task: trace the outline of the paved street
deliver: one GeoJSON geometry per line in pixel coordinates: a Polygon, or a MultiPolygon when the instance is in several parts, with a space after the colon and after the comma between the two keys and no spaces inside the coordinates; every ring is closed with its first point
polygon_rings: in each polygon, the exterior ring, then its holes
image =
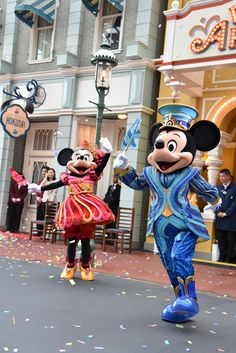
{"type": "Polygon", "coordinates": [[[56,266],[12,260],[1,257],[0,262],[0,276],[1,280],[0,303],[0,352],[35,353],[55,353],[59,352],[74,353],[82,352],[87,353],[100,351],[110,353],[160,353],[180,353],[184,352],[201,353],[235,352],[236,301],[232,298],[200,293],[199,300],[201,307],[201,313],[193,320],[181,325],[172,324],[164,322],[159,318],[161,310],[173,297],[173,293],[169,286],[136,280],[127,279],[112,275],[96,274],[95,282],[83,282],[76,278],[74,282],[63,281],[59,280],[60,269],[56,266]]]}

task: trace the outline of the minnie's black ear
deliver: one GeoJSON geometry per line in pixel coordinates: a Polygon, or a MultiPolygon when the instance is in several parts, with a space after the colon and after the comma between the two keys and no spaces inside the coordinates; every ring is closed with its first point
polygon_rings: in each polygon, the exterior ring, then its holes
{"type": "Polygon", "coordinates": [[[215,148],[218,144],[220,140],[220,131],[219,129],[213,122],[209,121],[199,121],[192,126],[189,131],[193,137],[195,141],[197,150],[204,152],[209,151],[215,148]]]}
{"type": "Polygon", "coordinates": [[[161,123],[155,123],[151,128],[149,134],[149,143],[151,148],[153,148],[154,144],[156,139],[159,134],[160,131],[159,130],[162,125],[161,123]]]}
{"type": "Polygon", "coordinates": [[[61,150],[58,155],[57,158],[58,163],[62,166],[66,166],[68,161],[70,160],[72,155],[74,151],[73,150],[69,148],[64,148],[66,149],[61,150]]]}

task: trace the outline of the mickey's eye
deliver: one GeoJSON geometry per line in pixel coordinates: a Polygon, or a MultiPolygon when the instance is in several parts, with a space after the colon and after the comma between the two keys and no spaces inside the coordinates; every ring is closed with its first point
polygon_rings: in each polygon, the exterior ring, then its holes
{"type": "Polygon", "coordinates": [[[82,156],[78,155],[80,154],[76,155],[76,160],[82,159],[80,157],[82,156]]]}
{"type": "Polygon", "coordinates": [[[176,150],[177,146],[177,145],[176,141],[172,140],[170,140],[167,145],[167,147],[170,152],[174,152],[176,150]]]}
{"type": "Polygon", "coordinates": [[[88,161],[89,157],[85,155],[84,158],[85,161],[88,161]]]}

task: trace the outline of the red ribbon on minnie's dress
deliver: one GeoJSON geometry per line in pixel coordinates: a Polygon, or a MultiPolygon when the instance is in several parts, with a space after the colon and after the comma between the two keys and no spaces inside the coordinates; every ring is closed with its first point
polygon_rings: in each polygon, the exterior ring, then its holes
{"type": "Polygon", "coordinates": [[[22,175],[21,175],[14,170],[14,169],[10,167],[10,169],[9,167],[10,173],[12,178],[17,184],[22,186],[23,185],[27,185],[30,183],[27,180],[22,177],[22,175]]]}

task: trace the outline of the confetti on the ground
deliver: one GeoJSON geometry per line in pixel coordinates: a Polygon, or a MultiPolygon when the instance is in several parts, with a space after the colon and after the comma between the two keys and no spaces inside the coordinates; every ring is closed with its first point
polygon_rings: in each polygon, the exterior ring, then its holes
{"type": "Polygon", "coordinates": [[[126,330],[126,329],[121,323],[120,327],[122,330],[126,330]]]}
{"type": "Polygon", "coordinates": [[[77,340],[77,342],[81,344],[85,344],[85,342],[81,340],[77,340]]]}
{"type": "Polygon", "coordinates": [[[186,342],[192,345],[192,341],[189,340],[186,342]]]}
{"type": "Polygon", "coordinates": [[[54,277],[54,275],[49,275],[49,279],[53,279],[54,277]]]}
{"type": "Polygon", "coordinates": [[[72,279],[69,280],[69,281],[71,285],[75,285],[77,283],[72,279]]]}
{"type": "Polygon", "coordinates": [[[211,330],[208,331],[211,333],[216,334],[216,332],[211,330]]]}
{"type": "Polygon", "coordinates": [[[72,346],[73,343],[72,342],[68,342],[64,345],[68,346],[72,346]]]}
{"type": "Polygon", "coordinates": [[[170,345],[170,341],[166,339],[165,341],[164,339],[164,343],[167,345],[170,345]]]}
{"type": "Polygon", "coordinates": [[[180,324],[176,324],[176,327],[179,328],[183,329],[184,327],[184,326],[180,324]]]}
{"type": "Polygon", "coordinates": [[[99,350],[104,350],[104,347],[100,346],[94,346],[94,349],[99,350]]]}

